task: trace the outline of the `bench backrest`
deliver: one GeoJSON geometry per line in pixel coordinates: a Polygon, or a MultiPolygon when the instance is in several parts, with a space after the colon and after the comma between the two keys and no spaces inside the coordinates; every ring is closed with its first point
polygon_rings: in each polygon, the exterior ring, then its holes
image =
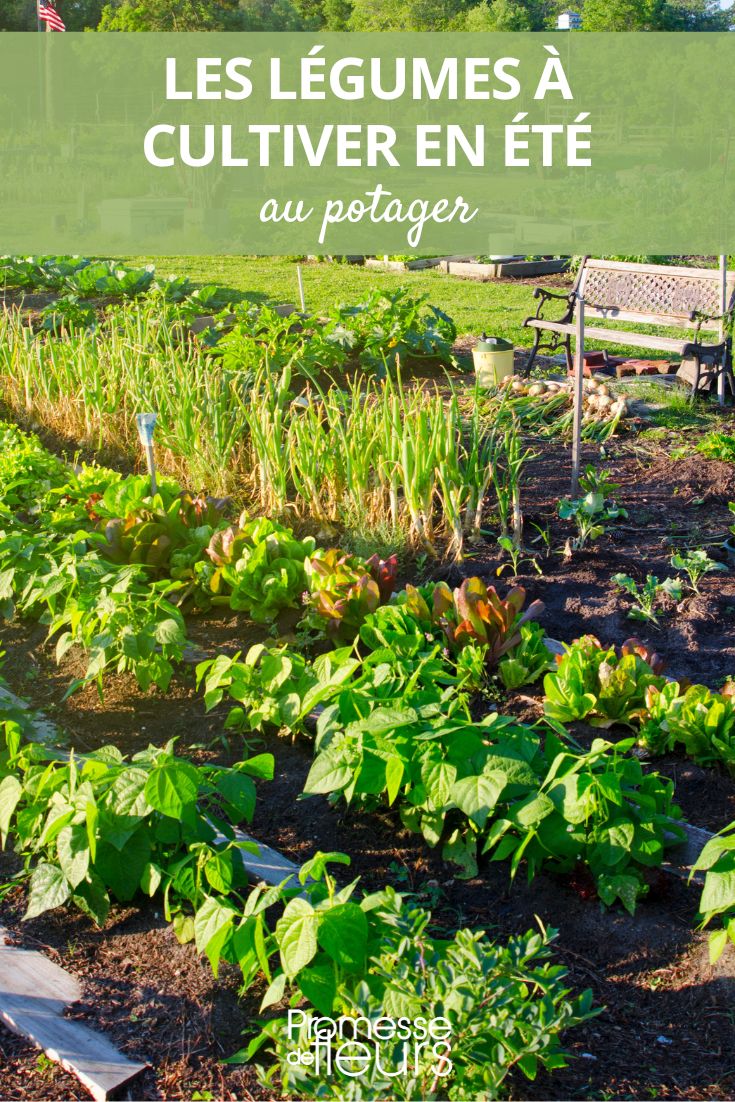
{"type": "MultiPolygon", "coordinates": [[[[719,270],[653,265],[585,258],[580,269],[575,288],[585,301],[585,316],[638,323],[648,323],[679,328],[693,328],[692,311],[714,316],[722,314],[722,278],[719,270]]],[[[726,310],[732,306],[735,295],[735,272],[727,272],[726,277],[726,310]]],[[[704,321],[701,328],[711,330],[718,329],[718,322],[704,321]]]]}

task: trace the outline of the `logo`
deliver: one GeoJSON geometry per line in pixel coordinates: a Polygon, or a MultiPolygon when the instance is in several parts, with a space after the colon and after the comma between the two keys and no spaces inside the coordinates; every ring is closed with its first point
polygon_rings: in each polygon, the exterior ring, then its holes
{"type": "Polygon", "coordinates": [[[402,1017],[395,1018],[384,1016],[375,1019],[342,1015],[338,1018],[314,1015],[310,1012],[290,1009],[288,1013],[287,1034],[289,1047],[287,1062],[294,1068],[299,1066],[315,1076],[325,1077],[336,1073],[350,1078],[371,1077],[376,1074],[390,1078],[430,1075],[437,1079],[447,1078],[453,1070],[450,1041],[452,1028],[448,1018],[402,1017]]]}

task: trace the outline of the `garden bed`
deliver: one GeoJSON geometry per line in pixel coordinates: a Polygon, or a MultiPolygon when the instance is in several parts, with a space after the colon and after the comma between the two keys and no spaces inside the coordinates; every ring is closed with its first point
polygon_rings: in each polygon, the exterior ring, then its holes
{"type": "Polygon", "coordinates": [[[458,278],[485,281],[500,279],[520,279],[558,274],[566,271],[569,266],[568,258],[529,260],[509,258],[491,262],[452,260],[442,261],[439,269],[458,278]]]}
{"type": "MultiPolygon", "coordinates": [[[[696,896],[680,882],[659,875],[635,916],[598,911],[585,878],[540,875],[527,887],[521,876],[511,888],[504,867],[486,863],[471,881],[459,881],[437,853],[400,828],[392,814],[366,817],[331,806],[323,797],[298,800],[311,763],[309,747],[270,735],[256,747],[276,754],[276,780],[262,783],[253,833],[299,863],[319,849],[345,850],[369,889],[392,883],[431,905],[440,926],[473,925],[507,936],[534,923],[534,915],[561,930],[557,950],[576,987],[590,985],[605,1014],[576,1031],[569,1045],[577,1058],[569,1070],[516,1088],[524,1098],[616,1097],[728,1098],[732,1086],[730,1009],[735,988],[735,961],[726,954],[714,969],[707,963],[706,936],[691,932],[696,896]]],[[[219,1097],[267,1097],[249,1069],[219,1064],[235,1050],[256,1009],[256,999],[237,1000],[235,973],[225,968],[217,982],[191,946],[179,946],[156,907],[115,908],[104,930],[95,932],[83,918],[54,913],[20,926],[21,900],[11,896],[3,909],[3,921],[22,944],[42,948],[83,980],[85,999],[71,1014],[105,1031],[124,1052],[152,1063],[137,1087],[141,1097],[191,1098],[195,1089],[219,1097]]],[[[534,572],[521,577],[531,596],[546,601],[542,623],[550,635],[568,639],[589,631],[617,641],[635,631],[664,655],[673,674],[692,674],[713,685],[735,668],[735,585],[728,574],[703,579],[701,596],[684,601],[659,630],[628,622],[623,601],[610,595],[609,577],[619,569],[666,572],[673,534],[683,541],[718,536],[728,521],[727,501],[735,495],[731,465],[702,459],[673,461],[659,448],[646,455],[618,443],[608,463],[633,519],[567,562],[553,556],[541,576],[534,572]]],[[[232,761],[242,754],[238,738],[219,744],[226,707],[207,714],[185,671],[178,675],[168,696],[139,695],[130,677],[109,677],[101,703],[93,685],[62,701],[65,686],[82,668],[73,655],[56,667],[42,629],[11,623],[0,634],[8,655],[5,672],[12,688],[55,719],[81,752],[112,741],[126,753],[176,735],[180,749],[197,761],[232,761]]],[[[675,757],[657,762],[655,767],[676,779],[677,797],[690,821],[717,831],[735,817],[735,782],[675,757]]],[[[15,1098],[84,1098],[84,1091],[62,1071],[37,1060],[31,1048],[2,1031],[0,1046],[5,1058],[4,1089],[15,1098]]],[[[567,489],[568,471],[556,445],[548,445],[531,467],[525,503],[527,532],[549,523],[554,546],[563,534],[553,505],[567,489]]],[[[256,642],[264,633],[239,616],[194,621],[190,638],[200,648],[227,652],[256,642]]],[[[490,543],[466,563],[448,571],[452,582],[471,572],[491,577],[500,560],[490,543]]],[[[505,710],[537,719],[536,689],[511,694],[505,710]]]]}
{"type": "MultiPolygon", "coordinates": [[[[366,892],[394,888],[433,914],[432,933],[446,947],[457,932],[483,928],[502,945],[540,921],[561,931],[553,950],[575,993],[588,986],[603,1013],[563,1035],[575,1061],[550,1075],[527,1058],[504,1084],[511,1097],[727,1097],[732,1090],[731,1017],[735,970],[731,946],[710,965],[705,932],[697,928],[701,889],[667,873],[677,833],[668,776],[687,823],[718,833],[735,819],[735,743],[723,681],[735,672],[735,579],[724,540],[732,525],[733,469],[729,435],[698,439],[710,427],[733,433],[732,413],[701,412],[664,394],[651,422],[608,417],[617,393],[588,392],[585,497],[569,502],[568,395],[540,384],[478,399],[470,381],[443,369],[457,361],[456,327],[444,311],[400,290],[329,310],[321,327],[296,329],[272,310],[243,308],[215,351],[175,339],[180,319],[154,299],[100,320],[94,341],[54,331],[33,339],[39,361],[23,355],[27,332],[8,321],[2,392],[16,417],[36,421],[47,445],[134,465],[140,457],[130,413],[149,401],[154,371],[161,384],[158,457],[184,486],[162,479],[153,498],[146,477],[119,482],[115,470],[72,471],[35,441],[3,425],[3,612],[27,616],[0,621],[4,675],[13,691],[55,723],[75,752],[49,767],[57,789],[74,799],[83,758],[110,744],[129,757],[150,743],[159,748],[134,768],[110,753],[89,768],[96,811],[85,802],[85,826],[56,849],[46,794],[35,787],[33,734],[14,733],[4,702],[0,813],[33,870],[30,921],[21,924],[27,889],[14,887],[2,899],[2,921],[18,944],[38,946],[83,980],[84,1000],[69,1012],[108,1033],[123,1052],[151,1063],[138,1086],[142,1098],[270,1098],[251,1068],[222,1064],[257,1018],[264,977],[238,998],[237,958],[248,983],[269,964],[247,965],[249,941],[232,937],[233,916],[253,933],[244,887],[228,873],[226,838],[206,835],[214,814],[302,864],[320,850],[349,853],[352,869],[336,867],[340,884],[359,874],[366,892]],[[656,709],[671,690],[667,720],[688,703],[687,676],[722,719],[722,736],[693,748],[664,725],[656,709]],[[572,640],[592,633],[607,647],[636,634],[647,648],[628,655],[591,648],[584,692],[564,677],[578,646],[557,667],[542,639],[572,640]],[[125,819],[129,789],[104,789],[115,776],[136,790],[128,895],[108,856],[125,819]],[[673,584],[655,587],[655,614],[632,621],[636,588],[654,575],[673,584]],[[690,549],[707,565],[693,583],[671,556],[690,549]],[[605,703],[603,681],[626,662],[633,678],[605,703]],[[234,504],[183,489],[204,484],[249,506],[238,522],[234,504]],[[103,916],[97,931],[64,900],[103,916]],[[201,880],[175,872],[181,854],[185,870],[201,859],[201,880]],[[82,894],[96,879],[106,906],[82,894]],[[174,901],[164,918],[162,877],[174,901]],[[559,726],[532,729],[545,712],[559,726]],[[654,649],[676,682],[661,678],[654,649]],[[48,876],[62,891],[47,899],[48,876]]],[[[64,1074],[0,1030],[8,1086],[16,1098],[84,1096],[64,1074]]],[[[319,951],[370,984],[380,962],[355,966],[327,936],[319,951]]],[[[276,930],[268,939],[272,967],[285,968],[285,950],[276,930]]],[[[153,278],[104,270],[101,282],[153,278]]],[[[15,858],[0,854],[0,882],[13,873],[15,858]]],[[[325,990],[305,987],[300,996],[318,1007],[325,990]]],[[[532,1013],[528,987],[516,1004],[532,1013]]]]}

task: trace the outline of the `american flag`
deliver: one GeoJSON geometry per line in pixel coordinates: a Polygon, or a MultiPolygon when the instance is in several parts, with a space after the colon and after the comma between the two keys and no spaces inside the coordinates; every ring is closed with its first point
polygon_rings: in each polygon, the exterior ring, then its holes
{"type": "Polygon", "coordinates": [[[53,31],[64,32],[66,28],[52,1],[53,0],[38,0],[38,16],[39,20],[47,23],[48,27],[53,31]]]}

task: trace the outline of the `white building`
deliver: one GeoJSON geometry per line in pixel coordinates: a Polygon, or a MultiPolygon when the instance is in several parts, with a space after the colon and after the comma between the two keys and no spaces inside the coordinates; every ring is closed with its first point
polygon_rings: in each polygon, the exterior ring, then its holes
{"type": "Polygon", "coordinates": [[[570,10],[565,10],[558,15],[557,22],[557,30],[576,30],[581,29],[582,23],[582,17],[580,13],[570,10]]]}

